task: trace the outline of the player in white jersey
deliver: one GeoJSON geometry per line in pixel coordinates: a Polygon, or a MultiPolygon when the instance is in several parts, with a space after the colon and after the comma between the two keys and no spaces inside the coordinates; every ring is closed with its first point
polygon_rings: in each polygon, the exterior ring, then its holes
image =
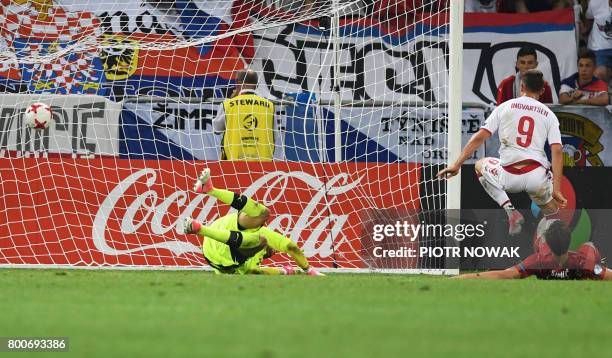
{"type": "Polygon", "coordinates": [[[500,139],[500,158],[482,158],[476,163],[475,170],[481,184],[485,190],[507,213],[510,226],[509,231],[512,235],[520,233],[524,218],[512,205],[507,193],[527,192],[531,198],[542,210],[549,219],[558,216],[558,210],[566,205],[566,200],[561,192],[561,182],[563,166],[561,137],[558,118],[548,107],[537,100],[544,91],[543,73],[538,70],[529,70],[521,80],[521,88],[522,96],[505,102],[498,106],[486,120],[484,126],[471,138],[454,164],[439,172],[438,177],[449,178],[457,174],[465,160],[493,134],[497,131],[500,139]],[[550,170],[551,166],[545,152],[545,142],[548,141],[552,155],[552,176],[550,170]]]}

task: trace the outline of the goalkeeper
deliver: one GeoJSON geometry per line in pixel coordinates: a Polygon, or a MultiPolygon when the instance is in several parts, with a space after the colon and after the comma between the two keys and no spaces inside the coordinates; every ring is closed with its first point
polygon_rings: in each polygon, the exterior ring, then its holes
{"type": "Polygon", "coordinates": [[[208,194],[229,205],[239,211],[221,217],[208,226],[204,226],[199,222],[191,218],[185,219],[184,234],[196,234],[203,238],[203,254],[205,258],[216,273],[235,274],[255,274],[282,275],[297,274],[297,270],[290,266],[282,268],[264,267],[260,266],[262,260],[271,256],[277,251],[289,254],[306,275],[318,276],[322,274],[310,267],[308,262],[300,248],[288,238],[268,228],[264,225],[269,216],[269,212],[266,207],[243,195],[237,194],[227,190],[214,188],[210,176],[210,170],[205,168],[194,185],[194,192],[208,194]]]}

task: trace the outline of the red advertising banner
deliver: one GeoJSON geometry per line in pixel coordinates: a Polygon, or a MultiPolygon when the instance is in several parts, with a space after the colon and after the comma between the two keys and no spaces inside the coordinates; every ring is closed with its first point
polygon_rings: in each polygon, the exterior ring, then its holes
{"type": "MultiPolygon", "coordinates": [[[[314,266],[356,268],[365,267],[360,251],[364,225],[363,213],[372,213],[379,209],[418,209],[420,167],[416,164],[358,163],[228,162],[192,162],[172,160],[129,160],[110,158],[81,159],[77,158],[2,158],[0,164],[0,265],[31,264],[91,266],[128,265],[201,267],[207,264],[201,253],[201,240],[195,235],[182,235],[182,222],[185,217],[192,216],[204,222],[210,222],[231,211],[228,206],[207,195],[199,195],[190,191],[198,172],[206,166],[211,168],[215,185],[250,196],[269,207],[272,213],[268,225],[298,242],[314,266]]],[[[276,255],[269,264],[289,262],[288,256],[276,255]]]]}

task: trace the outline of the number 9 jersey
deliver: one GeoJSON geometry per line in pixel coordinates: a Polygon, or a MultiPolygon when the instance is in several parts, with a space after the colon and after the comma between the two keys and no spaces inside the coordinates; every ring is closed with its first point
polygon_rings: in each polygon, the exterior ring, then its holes
{"type": "Polygon", "coordinates": [[[546,168],[551,167],[545,152],[545,144],[548,139],[549,145],[561,143],[558,117],[545,105],[531,97],[523,96],[505,102],[498,106],[486,120],[481,128],[493,134],[498,131],[500,143],[499,151],[501,166],[506,166],[516,163],[529,160],[536,161],[546,168]]]}

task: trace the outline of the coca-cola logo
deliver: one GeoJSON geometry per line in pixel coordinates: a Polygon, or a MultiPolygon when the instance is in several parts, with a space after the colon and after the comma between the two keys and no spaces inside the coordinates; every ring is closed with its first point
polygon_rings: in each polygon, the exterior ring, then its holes
{"type": "MultiPolygon", "coordinates": [[[[219,217],[212,209],[217,203],[216,199],[205,195],[194,195],[180,189],[163,196],[154,189],[162,184],[157,182],[158,174],[154,169],[147,168],[136,171],[117,184],[103,201],[95,215],[92,230],[93,244],[98,251],[106,255],[125,255],[152,249],[167,249],[177,256],[189,253],[201,253],[201,248],[183,239],[182,224],[185,217],[192,216],[203,222],[211,222],[219,217]],[[130,248],[120,249],[109,245],[109,241],[117,239],[117,235],[111,235],[113,230],[124,236],[142,235],[146,234],[160,237],[162,241],[130,248]],[[181,213],[174,213],[176,218],[169,224],[164,224],[171,208],[181,208],[181,213]],[[138,194],[125,195],[129,192],[138,194]]],[[[277,212],[267,226],[282,233],[295,241],[299,240],[307,257],[328,257],[341,248],[357,253],[359,249],[343,234],[349,224],[349,210],[342,209],[341,213],[333,212],[333,208],[346,208],[347,195],[359,187],[365,175],[359,176],[342,172],[323,181],[319,178],[303,171],[273,171],[263,175],[253,182],[242,193],[253,197],[258,193],[257,198],[274,212],[275,205],[286,207],[286,194],[298,195],[300,202],[292,204],[295,209],[288,212],[277,212]]]]}

